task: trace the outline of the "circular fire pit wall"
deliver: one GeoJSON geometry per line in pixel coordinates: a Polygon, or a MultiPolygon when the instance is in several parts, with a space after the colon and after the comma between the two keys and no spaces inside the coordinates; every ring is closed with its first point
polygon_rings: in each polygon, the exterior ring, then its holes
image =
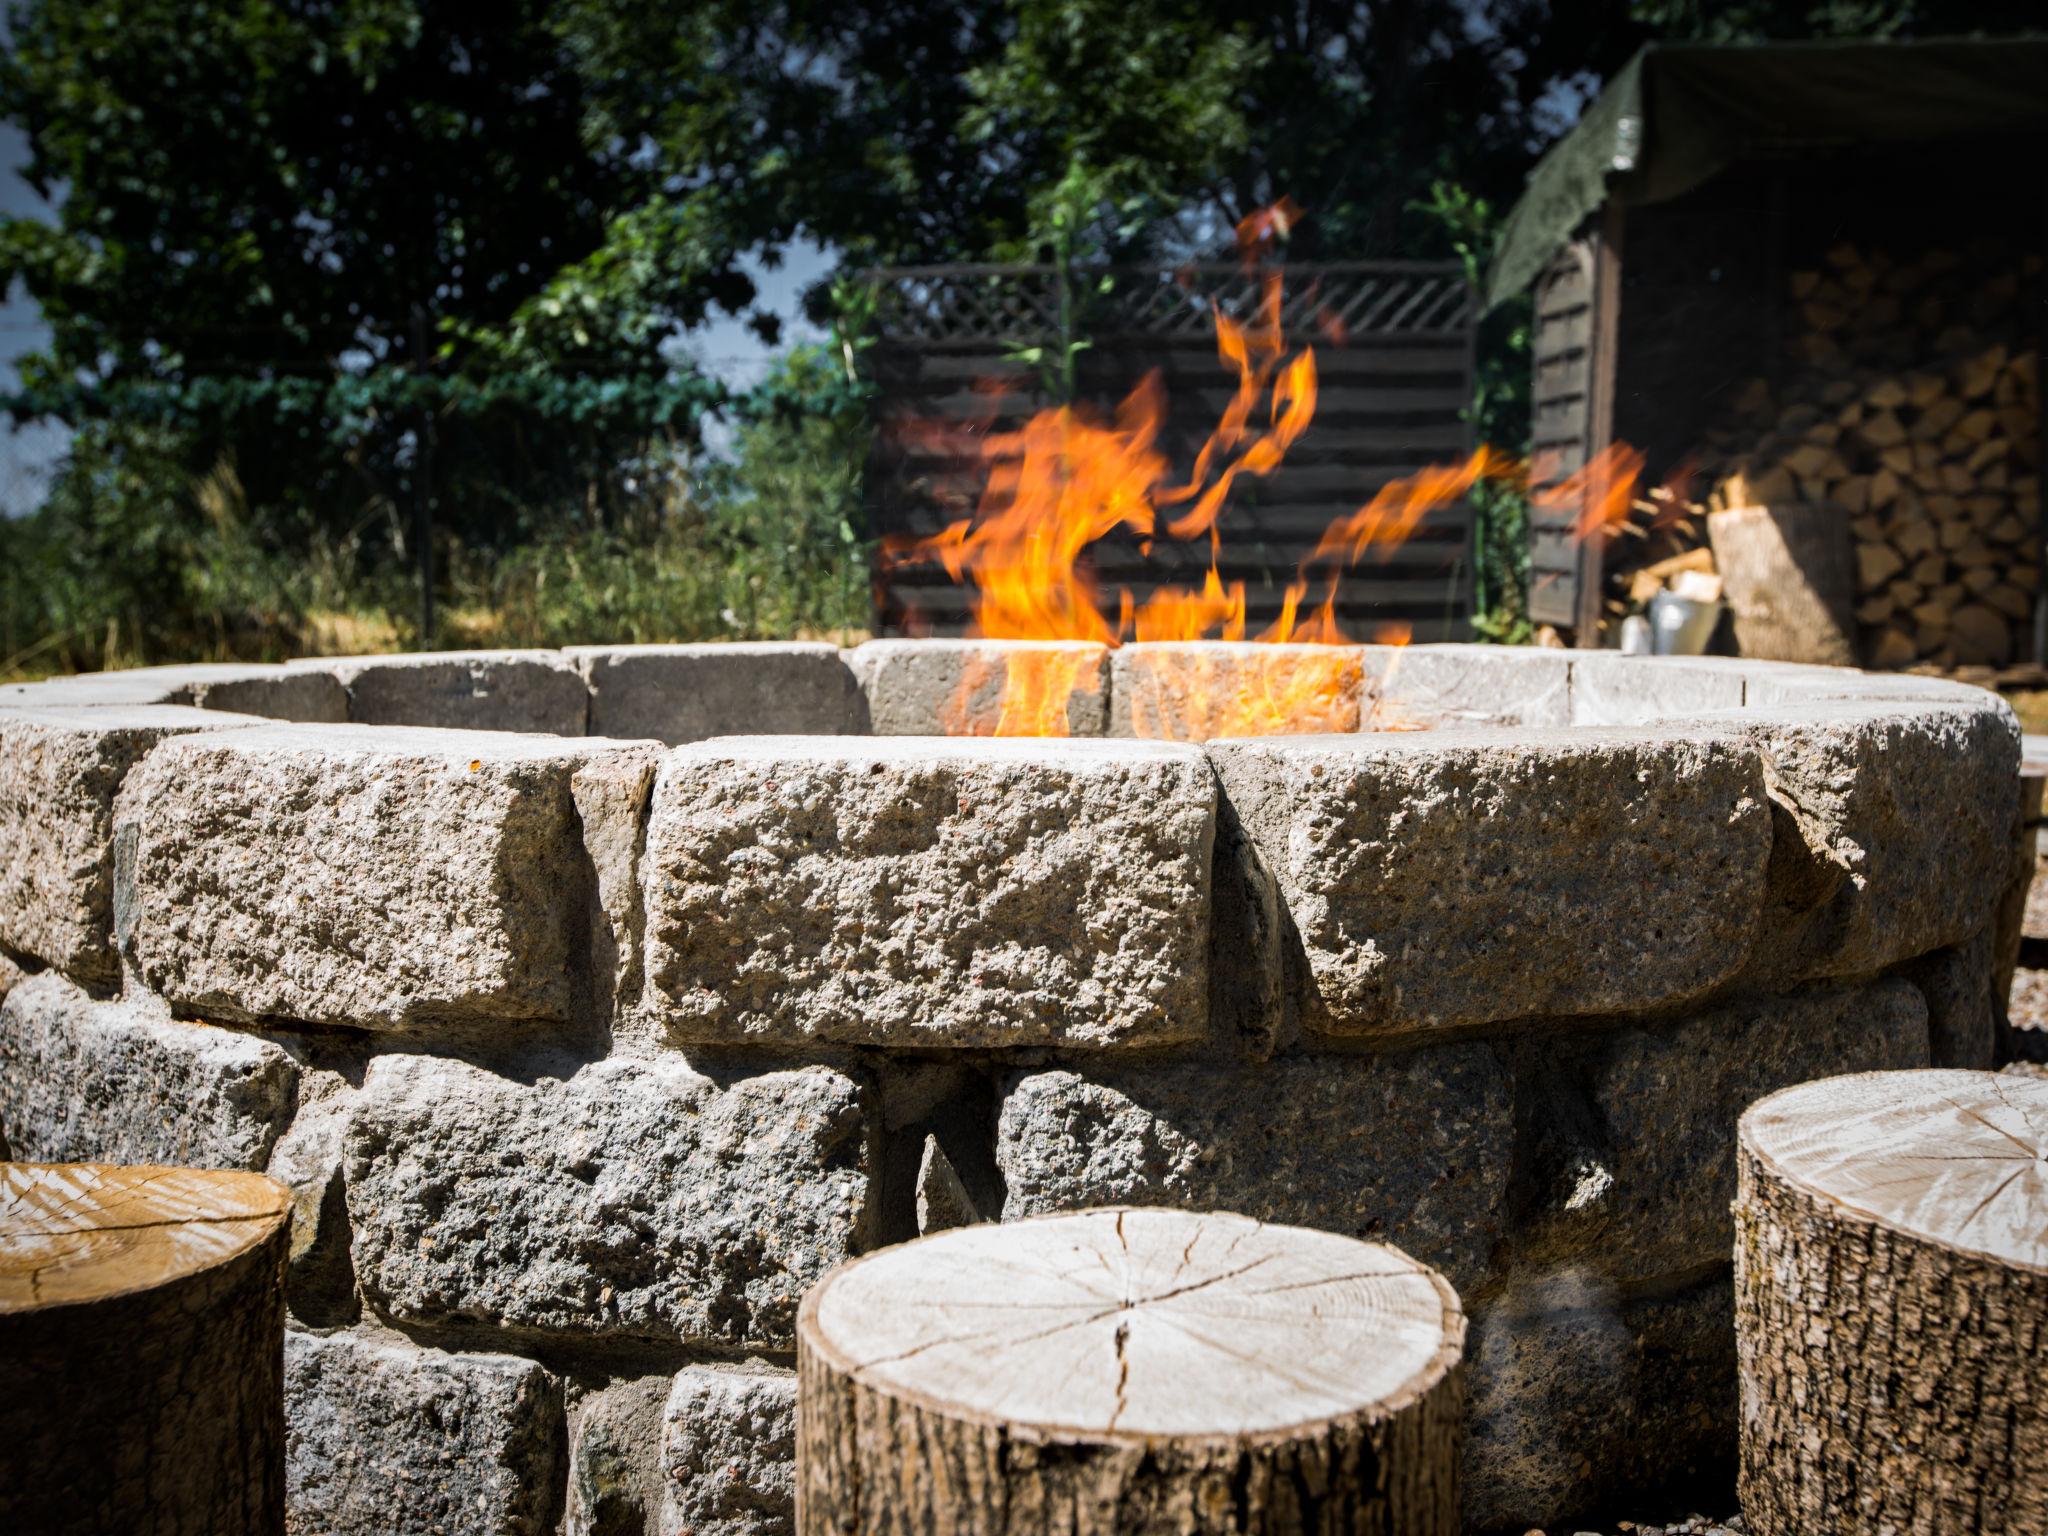
{"type": "Polygon", "coordinates": [[[1993,920],[2015,867],[2018,732],[2005,705],[1970,687],[1823,669],[1474,647],[1080,646],[885,640],[843,652],[826,645],[626,647],[159,669],[0,689],[0,1116],[13,1157],[267,1169],[295,1190],[287,1354],[291,1501],[308,1530],[607,1528],[785,1530],[790,1502],[793,1322],[804,1289],[839,1261],[933,1225],[1119,1202],[1214,1208],[1396,1244],[1452,1279],[1472,1317],[1468,1521],[1519,1530],[1733,1461],[1735,1401],[1729,1270],[1736,1114],[1777,1087],[1831,1073],[1991,1060],[1993,920]],[[1062,739],[993,737],[1031,717],[1062,739]]]}

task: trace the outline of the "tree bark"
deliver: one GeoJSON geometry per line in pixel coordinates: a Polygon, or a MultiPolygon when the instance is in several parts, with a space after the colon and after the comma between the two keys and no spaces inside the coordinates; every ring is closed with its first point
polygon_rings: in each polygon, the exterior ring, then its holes
{"type": "Polygon", "coordinates": [[[133,1536],[274,1536],[284,1529],[283,1272],[288,1236],[288,1193],[262,1175],[239,1172],[0,1163],[0,1359],[5,1361],[7,1390],[0,1398],[0,1530],[48,1536],[113,1532],[133,1536]]]}
{"type": "Polygon", "coordinates": [[[1742,1429],[1741,1502],[1752,1536],[2016,1536],[2048,1530],[2048,1081],[1961,1070],[1864,1074],[1802,1085],[1761,1100],[1741,1120],[1735,1270],[1742,1429]]]}
{"type": "Polygon", "coordinates": [[[1226,1215],[1111,1209],[954,1230],[841,1266],[807,1296],[798,1320],[797,1526],[801,1536],[998,1536],[1191,1536],[1195,1533],[1361,1533],[1365,1536],[1453,1536],[1459,1525],[1456,1478],[1463,1427],[1463,1313],[1449,1284],[1396,1249],[1226,1215]]]}

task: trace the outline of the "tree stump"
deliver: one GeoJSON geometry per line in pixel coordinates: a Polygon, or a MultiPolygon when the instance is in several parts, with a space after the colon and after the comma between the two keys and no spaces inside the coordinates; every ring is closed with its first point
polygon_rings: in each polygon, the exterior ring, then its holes
{"type": "Polygon", "coordinates": [[[1739,653],[1747,657],[1848,666],[1857,664],[1853,611],[1855,579],[1848,514],[1834,505],[1793,503],[1740,508],[1708,514],[1709,539],[1731,611],[1739,653]]]}
{"type": "Polygon", "coordinates": [[[1741,1377],[1741,1503],[1753,1536],[2016,1535],[2048,1531],[2048,1082],[1962,1069],[1853,1075],[1789,1088],[1760,1101],[1741,1118],[1736,1265],[1738,1343],[1741,1377]]]}
{"type": "Polygon", "coordinates": [[[1396,1249],[1230,1215],[1139,1209],[1105,1209],[948,1231],[842,1265],[809,1292],[798,1315],[797,1522],[800,1536],[878,1532],[1090,1536],[1338,1532],[1394,1536],[1451,1536],[1458,1529],[1457,1470],[1462,1435],[1464,1314],[1449,1284],[1396,1249]]]}
{"type": "Polygon", "coordinates": [[[284,1512],[283,1298],[289,1195],[279,1184],[253,1173],[154,1167],[0,1163],[0,1353],[6,1384],[0,1399],[0,1530],[47,1536],[115,1532],[128,1536],[235,1536],[282,1533],[284,1512]]]}

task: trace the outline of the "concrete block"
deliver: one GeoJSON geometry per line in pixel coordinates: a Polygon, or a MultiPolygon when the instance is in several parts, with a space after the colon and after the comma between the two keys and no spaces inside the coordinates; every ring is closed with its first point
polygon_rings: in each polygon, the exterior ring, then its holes
{"type": "Polygon", "coordinates": [[[1662,1497],[1669,1489],[1688,1496],[1702,1486],[1732,1488],[1737,1419],[1732,1283],[1725,1273],[1675,1293],[1631,1299],[1596,1280],[1562,1272],[1525,1287],[1476,1316],[1466,1354],[1470,1400],[1462,1493],[1465,1528],[1474,1531],[1577,1530],[1576,1520],[1610,1509],[1676,1507],[1662,1497]]]}
{"type": "Polygon", "coordinates": [[[575,666],[558,652],[543,650],[419,653],[341,658],[308,658],[287,663],[291,668],[326,672],[348,692],[350,720],[356,723],[583,736],[587,731],[589,689],[575,666]]]}
{"type": "Polygon", "coordinates": [[[136,1002],[97,1002],[54,972],[22,981],[0,1007],[0,1114],[14,1157],[29,1161],[82,1161],[262,1170],[293,1109],[298,1072],[288,1055],[272,1042],[209,1025],[174,1021],[136,1002]]]}
{"type": "Polygon", "coordinates": [[[582,852],[589,865],[596,895],[588,923],[590,1006],[596,1017],[618,1019],[638,1004],[644,965],[645,909],[638,870],[660,750],[653,744],[621,744],[579,762],[570,778],[570,792],[580,830],[582,852]]]}
{"type": "Polygon", "coordinates": [[[0,708],[105,708],[152,705],[186,705],[233,713],[302,722],[337,722],[346,720],[346,694],[337,681],[327,674],[270,663],[210,663],[142,668],[90,674],[0,688],[0,708]]]}
{"type": "Polygon", "coordinates": [[[795,1530],[794,1493],[796,1378],[790,1371],[755,1364],[743,1366],[690,1366],[677,1375],[663,1414],[661,1457],[665,1497],[656,1528],[659,1536],[788,1536],[795,1530]]]}
{"type": "Polygon", "coordinates": [[[1889,979],[1865,987],[1741,1000],[1687,1018],[1576,1038],[1521,1041],[1518,1089],[1526,1123],[1522,1175],[1535,1192],[1534,1209],[1514,1245],[1516,1262],[1525,1269],[1567,1268],[1632,1287],[1690,1276],[1729,1260],[1735,1239],[1729,1208],[1735,1194],[1735,1124],[1748,1105],[1784,1086],[1843,1073],[1927,1067],[1929,1013],[1920,992],[1903,980],[1889,979]]]}
{"type": "Polygon", "coordinates": [[[1364,647],[1207,641],[1144,643],[1123,646],[1112,653],[1109,735],[1196,742],[1222,737],[1357,731],[1364,692],[1364,647]]]}
{"type": "Polygon", "coordinates": [[[1108,647],[1085,642],[966,639],[886,639],[867,642],[847,653],[848,663],[864,690],[873,734],[970,736],[1059,734],[1089,738],[1104,735],[1110,696],[1108,647]],[[1055,722],[1065,728],[1057,733],[1040,729],[1055,722]]]}
{"type": "Polygon", "coordinates": [[[308,1327],[329,1328],[352,1323],[358,1315],[344,1179],[344,1133],[352,1113],[362,1065],[335,1052],[329,1039],[283,1036],[277,1042],[297,1068],[296,1105],[288,1125],[273,1145],[265,1171],[291,1192],[291,1227],[286,1274],[286,1298],[291,1317],[308,1327]]]}
{"type": "Polygon", "coordinates": [[[1669,1004],[1707,992],[1740,971],[1756,934],[1771,846],[1771,828],[1757,755],[1723,734],[1677,729],[1621,731],[1508,728],[1222,742],[1208,748],[1236,816],[1279,886],[1306,964],[1305,1025],[1331,1034],[1393,1036],[1537,1015],[1615,1013],[1669,1004]]]}
{"type": "Polygon", "coordinates": [[[822,643],[735,643],[727,644],[595,646],[569,647],[562,653],[585,678],[591,694],[589,731],[592,736],[657,740],[671,746],[726,735],[840,735],[866,732],[866,705],[854,675],[837,647],[822,643]]]}
{"type": "Polygon", "coordinates": [[[1918,989],[1927,1006],[1931,1067],[1991,1070],[1997,1063],[1999,1032],[2005,1009],[1994,968],[1994,929],[1987,927],[1961,944],[1933,952],[1909,964],[1901,974],[1918,989]]]}
{"type": "Polygon", "coordinates": [[[1887,702],[1903,704],[1944,704],[1965,707],[2010,709],[1996,693],[1976,686],[1918,674],[1863,671],[1850,668],[1753,661],[1742,661],[1744,672],[1744,704],[1748,709],[1819,702],[1887,702]]]}
{"type": "Polygon", "coordinates": [[[1476,644],[1434,644],[1403,647],[1365,646],[1367,705],[1362,730],[1399,730],[1475,724],[1495,724],[1549,727],[1571,725],[1570,692],[1571,652],[1556,649],[1476,644]]]}
{"type": "Polygon", "coordinates": [[[340,723],[348,721],[348,695],[337,678],[324,672],[282,666],[223,665],[219,669],[197,666],[179,669],[190,703],[198,707],[300,723],[340,723]]]}
{"type": "Polygon", "coordinates": [[[156,744],[177,735],[252,723],[238,717],[173,706],[110,706],[0,710],[0,946],[50,965],[89,985],[111,986],[120,971],[113,935],[113,815],[115,797],[130,769],[156,744]]]}
{"type": "Polygon", "coordinates": [[[1105,1204],[1156,1204],[1196,1210],[1225,1209],[1268,1221],[1310,1226],[1395,1245],[1444,1272],[1463,1291],[1483,1282],[1501,1223],[1513,1161],[1514,1107],[1510,1079],[1490,1047],[1472,1043],[1383,1056],[1280,1060],[1255,1068],[1188,1064],[1032,1072],[1013,1080],[1002,1104],[996,1154],[1007,1185],[1005,1219],[1105,1204]]]}
{"type": "Polygon", "coordinates": [[[1777,832],[1759,966],[1767,975],[1790,979],[1857,975],[1963,941],[1990,924],[2010,874],[2019,812],[2019,736],[2004,705],[1813,701],[1719,716],[1712,728],[1733,731],[1759,755],[1777,832]]]}
{"type": "Polygon", "coordinates": [[[552,1529],[562,1442],[561,1391],[545,1370],[530,1360],[503,1354],[453,1354],[413,1345],[393,1336],[348,1332],[320,1335],[291,1328],[285,1337],[287,1536],[546,1536],[552,1529]]]}
{"type": "MultiPolygon", "coordinates": [[[[496,733],[276,725],[169,742],[132,774],[119,811],[124,835],[133,838],[132,900],[126,904],[125,939],[141,977],[181,1009],[241,1020],[277,1019],[387,1030],[485,1022],[561,1022],[575,1017],[590,986],[589,924],[599,885],[573,788],[574,776],[618,749],[612,745],[496,733]]],[[[651,749],[627,747],[624,765],[651,749]]]]}
{"type": "Polygon", "coordinates": [[[359,1283],[373,1306],[394,1319],[425,1326],[467,1324],[562,1336],[636,1338],[743,1348],[791,1349],[796,1306],[805,1288],[860,1248],[871,1220],[869,1127],[860,1087],[838,1071],[816,1066],[714,1084],[677,1058],[601,1060],[565,1080],[514,1081],[459,1062],[419,1056],[382,1056],[372,1064],[347,1135],[347,1195],[359,1283]]]}
{"type": "Polygon", "coordinates": [[[1629,656],[1617,652],[1571,651],[1571,723],[1580,726],[1629,726],[1742,708],[1747,674],[1760,664],[1734,658],[1629,656]]]}
{"type": "Polygon", "coordinates": [[[675,1041],[795,1044],[822,1041],[900,1046],[1153,1045],[1200,1040],[1206,1031],[1209,882],[1216,807],[1213,775],[1192,747],[1091,741],[752,738],[680,748],[662,760],[645,855],[649,1002],[675,1041]]]}
{"type": "Polygon", "coordinates": [[[562,1526],[563,1536],[650,1536],[665,1496],[661,1458],[662,1419],[673,1377],[666,1373],[616,1379],[598,1390],[582,1394],[569,1402],[569,1453],[568,1498],[562,1526]]]}

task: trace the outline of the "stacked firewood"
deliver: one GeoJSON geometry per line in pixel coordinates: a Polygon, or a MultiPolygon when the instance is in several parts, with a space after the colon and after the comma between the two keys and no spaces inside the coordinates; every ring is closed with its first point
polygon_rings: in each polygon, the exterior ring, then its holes
{"type": "Polygon", "coordinates": [[[2002,664],[2029,651],[2031,617],[2041,582],[2039,360],[2022,295],[2039,285],[2039,257],[2016,262],[2002,251],[1934,252],[1910,261],[1844,244],[1829,251],[1821,268],[1791,273],[1787,366],[1776,386],[1757,378],[1740,391],[1722,425],[1707,434],[1700,478],[1708,509],[1821,501],[1841,507],[1854,538],[1860,636],[1866,664],[1874,666],[2002,664]]]}

